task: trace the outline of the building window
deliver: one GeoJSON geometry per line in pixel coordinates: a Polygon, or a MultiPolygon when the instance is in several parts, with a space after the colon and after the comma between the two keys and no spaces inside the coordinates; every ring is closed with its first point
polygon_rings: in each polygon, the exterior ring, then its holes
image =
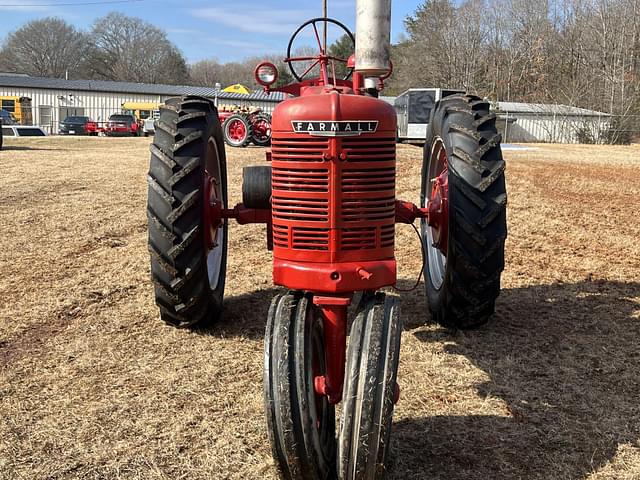
{"type": "Polygon", "coordinates": [[[39,105],[39,126],[45,126],[52,127],[52,106],[39,105]]]}
{"type": "Polygon", "coordinates": [[[15,104],[16,104],[15,100],[2,99],[0,105],[1,109],[7,111],[11,113],[15,113],[15,104]]]}

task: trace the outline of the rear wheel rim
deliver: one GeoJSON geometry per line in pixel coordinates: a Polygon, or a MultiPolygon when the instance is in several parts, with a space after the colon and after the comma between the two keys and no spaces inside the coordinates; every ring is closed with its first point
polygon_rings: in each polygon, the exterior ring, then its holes
{"type": "Polygon", "coordinates": [[[247,134],[247,130],[245,124],[240,119],[235,119],[228,122],[227,127],[228,138],[229,138],[235,143],[240,143],[246,139],[247,134]]]}
{"type": "Polygon", "coordinates": [[[260,141],[266,141],[270,138],[271,134],[271,129],[269,123],[264,119],[260,119],[254,126],[254,136],[260,141]]]}
{"type": "Polygon", "coordinates": [[[209,285],[211,290],[215,290],[218,286],[223,263],[225,234],[223,218],[216,219],[215,211],[221,211],[225,206],[222,179],[222,172],[219,153],[215,140],[210,138],[207,145],[205,164],[205,200],[206,204],[204,209],[205,251],[209,285]]]}
{"type": "Polygon", "coordinates": [[[422,235],[426,242],[428,270],[431,281],[435,289],[439,290],[444,282],[447,261],[446,256],[441,249],[443,239],[445,247],[449,238],[441,239],[442,236],[448,237],[448,205],[449,201],[448,188],[448,163],[445,145],[439,136],[434,141],[430,152],[428,174],[422,181],[428,182],[423,187],[424,194],[429,196],[429,204],[422,207],[430,206],[430,221],[422,223],[422,235]],[[431,207],[435,201],[446,201],[444,212],[433,215],[431,207]],[[437,181],[445,182],[446,188],[436,189],[437,181]]]}

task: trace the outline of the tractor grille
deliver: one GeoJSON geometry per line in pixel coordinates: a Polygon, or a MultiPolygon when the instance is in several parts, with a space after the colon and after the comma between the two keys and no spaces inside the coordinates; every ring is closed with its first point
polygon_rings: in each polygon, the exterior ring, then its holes
{"type": "Polygon", "coordinates": [[[328,150],[328,139],[320,139],[312,137],[296,137],[294,138],[272,138],[272,160],[274,164],[272,168],[272,194],[273,236],[274,246],[288,249],[326,251],[329,249],[329,213],[328,209],[329,189],[329,168],[324,161],[323,154],[328,150]]]}
{"type": "Polygon", "coordinates": [[[365,137],[355,137],[343,139],[342,144],[343,151],[347,153],[349,163],[350,162],[394,161],[396,148],[395,142],[395,138],[372,138],[364,136],[365,137]]]}
{"type": "Polygon", "coordinates": [[[395,208],[395,138],[377,138],[355,137],[342,140],[342,149],[347,155],[347,161],[343,168],[341,186],[343,195],[340,212],[344,227],[341,237],[340,247],[345,250],[366,249],[392,247],[394,242],[395,208]]]}
{"type": "Polygon", "coordinates": [[[297,137],[295,138],[288,138],[278,139],[272,138],[272,158],[281,161],[310,162],[323,162],[323,154],[328,148],[328,139],[323,139],[315,137],[297,137]]]}
{"type": "Polygon", "coordinates": [[[369,195],[373,192],[384,191],[389,191],[393,192],[395,188],[395,167],[381,168],[370,168],[366,169],[360,168],[352,168],[348,166],[343,170],[342,181],[342,189],[343,193],[354,194],[364,194],[369,195]]]}
{"type": "Polygon", "coordinates": [[[272,210],[273,218],[291,221],[324,222],[328,222],[328,199],[311,199],[291,198],[273,195],[272,198],[272,210]]]}
{"type": "Polygon", "coordinates": [[[342,205],[341,214],[343,222],[347,223],[354,222],[367,222],[367,223],[395,218],[395,197],[389,195],[389,197],[370,199],[346,199],[342,201],[342,205]]]}
{"type": "Polygon", "coordinates": [[[395,138],[356,137],[337,139],[329,139],[307,136],[295,136],[283,138],[272,137],[272,189],[273,241],[274,247],[300,251],[338,251],[371,250],[393,247],[395,231],[395,138]],[[346,161],[326,161],[325,155],[330,149],[330,142],[338,142],[338,151],[346,152],[346,161]],[[334,194],[339,200],[333,213],[329,208],[329,200],[334,194]],[[340,180],[335,185],[331,183],[333,171],[340,180]],[[333,224],[339,229],[332,236],[330,228],[333,224]]]}
{"type": "Polygon", "coordinates": [[[284,168],[277,167],[272,169],[272,189],[295,192],[319,192],[328,193],[328,178],[329,172],[327,168],[294,168],[292,167],[284,168]]]}

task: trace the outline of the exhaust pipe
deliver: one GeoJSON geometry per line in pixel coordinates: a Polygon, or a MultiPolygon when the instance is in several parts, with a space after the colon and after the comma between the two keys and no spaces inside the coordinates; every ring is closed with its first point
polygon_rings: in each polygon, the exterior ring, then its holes
{"type": "Polygon", "coordinates": [[[366,77],[371,76],[379,76],[388,72],[390,67],[390,40],[391,0],[357,0],[356,5],[356,71],[366,77]]]}

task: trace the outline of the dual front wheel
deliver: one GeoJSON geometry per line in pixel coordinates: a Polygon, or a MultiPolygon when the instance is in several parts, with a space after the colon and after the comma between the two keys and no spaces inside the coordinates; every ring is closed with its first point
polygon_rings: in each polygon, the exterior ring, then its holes
{"type": "Polygon", "coordinates": [[[314,379],[325,374],[323,321],[319,309],[313,305],[311,295],[297,292],[275,296],[269,311],[265,341],[264,387],[268,427],[273,455],[283,477],[287,479],[318,479],[335,478],[348,480],[381,478],[384,473],[384,463],[389,450],[389,438],[395,398],[401,328],[396,298],[379,293],[366,296],[352,325],[347,354],[346,375],[344,383],[342,417],[338,437],[335,431],[335,408],[325,396],[317,393],[314,386],[314,379]]]}

